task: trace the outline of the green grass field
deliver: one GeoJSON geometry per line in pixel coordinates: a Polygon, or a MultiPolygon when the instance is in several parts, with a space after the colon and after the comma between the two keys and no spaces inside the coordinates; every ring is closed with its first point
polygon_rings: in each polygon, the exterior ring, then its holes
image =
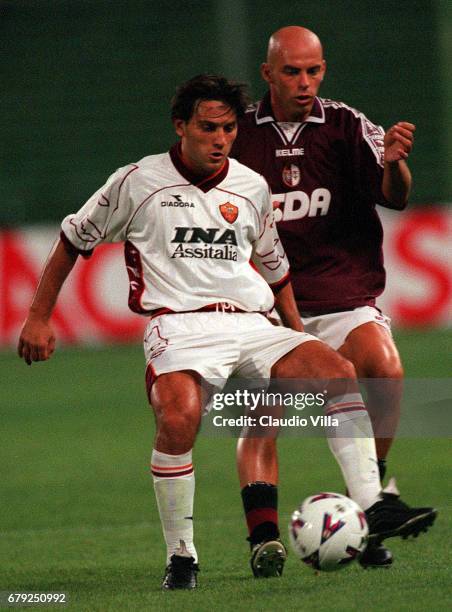
{"type": "MultiPolygon", "coordinates": [[[[406,501],[436,505],[441,511],[433,530],[416,540],[390,542],[396,561],[390,570],[363,571],[357,564],[337,573],[316,575],[290,554],[283,578],[255,581],[250,574],[245,529],[234,462],[234,439],[200,437],[194,453],[197,482],[195,513],[196,541],[201,563],[200,588],[194,592],[160,593],[165,554],[148,466],[153,436],[153,419],[145,397],[141,346],[105,349],[58,351],[49,363],[27,367],[11,353],[0,353],[2,434],[1,449],[1,512],[0,591],[23,592],[67,592],[73,610],[120,610],[234,610],[450,610],[451,523],[450,470],[452,466],[450,439],[398,440],[389,459],[389,475],[395,474],[406,501]]],[[[284,532],[291,511],[307,495],[320,490],[344,490],[339,471],[323,439],[280,439],[280,518],[284,532]]],[[[398,333],[397,339],[408,377],[444,377],[451,376],[449,351],[452,344],[452,331],[398,333]]]]}

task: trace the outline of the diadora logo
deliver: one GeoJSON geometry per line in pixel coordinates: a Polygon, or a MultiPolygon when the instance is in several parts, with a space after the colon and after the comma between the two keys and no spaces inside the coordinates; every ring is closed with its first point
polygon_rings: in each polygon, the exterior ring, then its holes
{"type": "Polygon", "coordinates": [[[307,216],[310,217],[323,216],[327,215],[331,201],[331,193],[328,189],[322,188],[317,188],[312,192],[311,197],[306,193],[302,191],[293,191],[286,193],[273,195],[273,200],[281,203],[279,207],[275,209],[274,214],[276,222],[297,220],[307,216]]]}
{"type": "Polygon", "coordinates": [[[237,239],[235,231],[232,229],[215,228],[185,227],[180,226],[175,228],[174,236],[170,243],[176,243],[178,244],[170,258],[204,258],[219,259],[237,261],[237,239]],[[198,244],[198,247],[189,246],[188,245],[198,244]]]}
{"type": "Polygon", "coordinates": [[[169,194],[172,199],[164,201],[161,202],[161,206],[164,207],[166,206],[171,207],[189,207],[193,208],[195,207],[193,202],[186,201],[182,200],[182,196],[178,194],[169,194]]]}

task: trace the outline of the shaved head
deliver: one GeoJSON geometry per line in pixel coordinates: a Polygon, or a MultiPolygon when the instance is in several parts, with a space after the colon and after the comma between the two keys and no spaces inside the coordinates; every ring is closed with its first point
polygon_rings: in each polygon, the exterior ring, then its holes
{"type": "Polygon", "coordinates": [[[278,55],[285,54],[292,50],[302,48],[310,52],[319,53],[323,60],[323,49],[320,40],[316,34],[308,29],[300,26],[287,26],[278,30],[270,37],[267,52],[267,63],[273,63],[278,55]]]}
{"type": "Polygon", "coordinates": [[[323,57],[322,45],[317,35],[304,27],[296,26],[288,26],[280,29],[271,36],[269,41],[266,61],[261,65],[261,72],[262,76],[269,86],[273,114],[278,121],[302,122],[308,118],[312,110],[314,102],[326,70],[326,63],[323,57]]]}

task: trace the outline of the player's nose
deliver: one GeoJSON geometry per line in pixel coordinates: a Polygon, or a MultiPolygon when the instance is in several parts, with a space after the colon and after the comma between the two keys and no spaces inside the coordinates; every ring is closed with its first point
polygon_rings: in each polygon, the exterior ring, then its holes
{"type": "Polygon", "coordinates": [[[309,86],[309,80],[308,75],[305,71],[301,71],[299,75],[298,83],[300,88],[303,89],[307,89],[309,86]]]}
{"type": "Polygon", "coordinates": [[[214,144],[217,146],[220,147],[226,146],[225,145],[227,141],[226,133],[224,130],[220,129],[215,132],[214,144]]]}

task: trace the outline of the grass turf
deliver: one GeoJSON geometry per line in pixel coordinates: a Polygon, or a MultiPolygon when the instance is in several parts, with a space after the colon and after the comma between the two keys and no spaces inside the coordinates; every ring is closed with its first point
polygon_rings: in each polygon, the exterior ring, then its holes
{"type": "MultiPolygon", "coordinates": [[[[159,586],[164,566],[164,548],[147,465],[152,445],[153,419],[145,401],[141,347],[129,347],[60,351],[47,363],[28,368],[10,353],[0,354],[2,378],[0,403],[3,429],[1,449],[2,481],[1,489],[2,529],[0,556],[0,591],[31,592],[67,592],[73,610],[170,610],[177,606],[198,610],[336,609],[401,610],[449,609],[451,556],[449,544],[451,532],[449,476],[452,463],[449,440],[399,440],[391,453],[389,475],[395,473],[407,501],[433,504],[441,510],[433,530],[416,540],[390,542],[396,561],[390,570],[363,571],[357,564],[337,573],[315,575],[291,554],[281,580],[252,580],[234,461],[234,439],[199,437],[194,454],[197,478],[195,513],[196,540],[201,562],[200,589],[196,592],[160,593],[159,586]]],[[[342,479],[323,439],[282,438],[279,443],[281,468],[280,515],[283,530],[292,509],[307,495],[319,490],[343,490],[342,479]]],[[[446,354],[452,340],[452,331],[430,332],[405,332],[396,336],[408,377],[450,377],[446,354]]]]}

